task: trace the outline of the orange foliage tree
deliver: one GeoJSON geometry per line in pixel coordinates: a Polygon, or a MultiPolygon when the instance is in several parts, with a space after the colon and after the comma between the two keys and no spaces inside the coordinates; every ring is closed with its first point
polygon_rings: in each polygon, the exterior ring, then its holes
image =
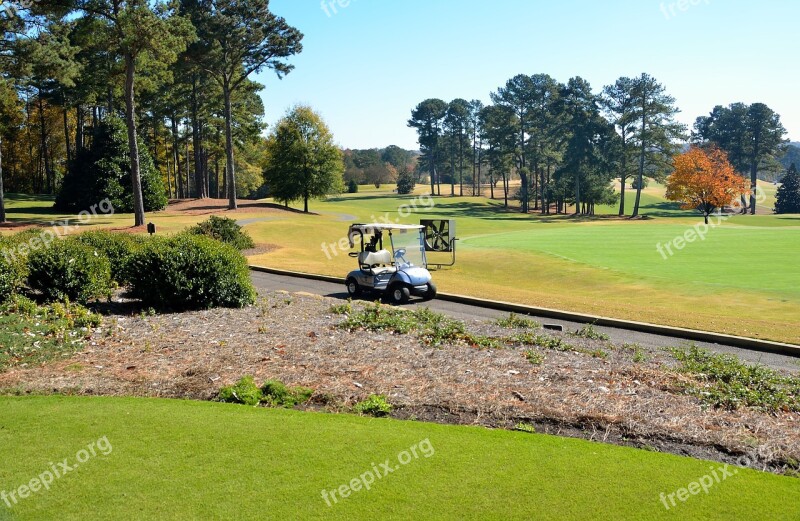
{"type": "Polygon", "coordinates": [[[667,200],[682,202],[682,209],[698,209],[703,213],[707,225],[709,215],[717,208],[722,208],[736,200],[740,195],[749,193],[747,180],[738,174],[728,160],[727,153],[715,147],[705,149],[693,147],[686,152],[677,156],[673,160],[674,171],[668,178],[666,196],[667,200]]]}

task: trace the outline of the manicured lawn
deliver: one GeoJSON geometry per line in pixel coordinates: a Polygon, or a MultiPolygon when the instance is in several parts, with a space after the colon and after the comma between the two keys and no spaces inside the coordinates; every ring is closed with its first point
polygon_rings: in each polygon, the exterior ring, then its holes
{"type": "MultiPolygon", "coordinates": [[[[800,248],[800,216],[733,216],[695,241],[672,254],[663,246],[703,222],[701,216],[663,199],[664,187],[654,183],[642,195],[642,212],[652,219],[633,221],[622,219],[577,220],[563,216],[524,215],[502,209],[502,202],[472,197],[424,197],[425,187],[419,185],[415,196],[396,196],[390,184],[378,189],[363,185],[358,194],[347,194],[325,201],[311,201],[310,210],[319,214],[242,212],[235,214],[258,243],[271,243],[280,247],[269,253],[253,256],[250,263],[342,277],[355,266],[353,260],[334,245],[345,238],[350,222],[383,221],[417,223],[422,218],[451,218],[457,220],[458,258],[457,266],[434,274],[440,290],[541,306],[796,343],[800,343],[800,248]],[[664,256],[656,249],[660,242],[664,256]]],[[[42,200],[11,196],[11,219],[32,219],[45,224],[55,218],[42,200]]],[[[173,233],[208,217],[167,211],[147,215],[161,233],[173,233]]],[[[132,223],[132,216],[118,214],[94,219],[88,227],[123,228],[132,223]]],[[[598,214],[616,215],[617,207],[598,208],[598,214]]],[[[632,208],[635,192],[627,191],[627,209],[632,208]]],[[[442,254],[429,259],[450,260],[442,254]]],[[[764,184],[767,193],[774,187],[764,184]]]]}
{"type": "Polygon", "coordinates": [[[721,464],[571,439],[525,433],[282,410],[256,409],[238,405],[129,398],[1,397],[0,402],[0,491],[13,491],[66,458],[68,466],[84,459],[77,468],[9,508],[0,503],[0,518],[27,519],[381,519],[703,519],[796,520],[800,515],[800,480],[737,468],[730,476],[667,510],[658,495],[673,493],[718,470],[721,464]],[[337,489],[375,468],[383,475],[386,459],[395,470],[369,486],[326,504],[321,491],[337,489]],[[94,455],[77,453],[94,442],[94,455]]]}

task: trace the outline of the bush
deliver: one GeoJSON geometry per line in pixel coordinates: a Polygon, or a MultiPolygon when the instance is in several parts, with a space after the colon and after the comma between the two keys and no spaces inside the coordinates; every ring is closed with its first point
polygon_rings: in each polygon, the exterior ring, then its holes
{"type": "Polygon", "coordinates": [[[183,234],[170,238],[153,237],[147,240],[138,250],[133,253],[126,264],[125,275],[130,284],[132,296],[142,300],[144,304],[155,308],[194,309],[204,309],[216,307],[242,307],[254,303],[256,294],[249,276],[249,270],[245,257],[231,246],[207,237],[187,234],[183,234]]]}
{"type": "Polygon", "coordinates": [[[18,253],[15,248],[16,243],[8,238],[0,237],[0,303],[4,302],[19,291],[24,285],[28,272],[27,263],[26,258],[18,253]]]}
{"type": "Polygon", "coordinates": [[[143,244],[146,239],[140,236],[123,233],[115,233],[103,231],[91,231],[80,234],[76,237],[78,241],[93,248],[108,258],[110,264],[112,281],[121,286],[126,285],[128,281],[125,275],[125,266],[132,254],[143,244]]]}
{"type": "Polygon", "coordinates": [[[84,304],[90,300],[104,296],[111,297],[111,278],[110,265],[108,257],[73,237],[62,240],[56,240],[48,247],[31,252],[28,261],[29,270],[28,283],[32,289],[41,291],[48,301],[61,301],[66,299],[84,304]]]}
{"type": "Polygon", "coordinates": [[[358,183],[354,180],[350,180],[348,183],[348,193],[355,194],[353,193],[358,193],[359,187],[358,183]]]}
{"type": "Polygon", "coordinates": [[[212,216],[207,220],[196,225],[188,229],[188,232],[195,235],[204,235],[231,245],[239,250],[245,250],[255,247],[255,243],[249,235],[243,231],[241,226],[237,224],[235,220],[225,217],[212,216]]]}
{"type": "Polygon", "coordinates": [[[220,401],[230,403],[238,403],[256,407],[261,401],[263,397],[261,389],[256,385],[252,376],[247,376],[240,379],[236,384],[222,388],[219,393],[219,397],[220,401]]]}

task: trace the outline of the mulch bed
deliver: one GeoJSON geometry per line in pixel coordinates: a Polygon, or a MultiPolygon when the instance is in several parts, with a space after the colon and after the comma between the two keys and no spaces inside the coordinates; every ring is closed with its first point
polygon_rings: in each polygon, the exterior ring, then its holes
{"type": "MultiPolygon", "coordinates": [[[[307,408],[340,411],[373,393],[386,395],[395,406],[393,417],[513,429],[520,421],[536,427],[536,431],[633,446],[732,463],[745,454],[755,468],[780,471],[784,461],[800,459],[800,414],[790,412],[771,414],[748,408],[732,411],[710,408],[678,391],[682,376],[675,372],[671,354],[658,350],[646,351],[647,361],[634,363],[632,353],[603,341],[569,337],[569,342],[587,349],[603,348],[611,354],[606,360],[585,354],[537,349],[547,357],[539,367],[528,362],[524,352],[529,347],[510,345],[502,349],[478,349],[463,344],[429,347],[413,335],[345,331],[335,326],[345,318],[330,312],[330,305],[341,301],[308,295],[277,292],[262,297],[257,305],[244,309],[225,309],[150,316],[128,312],[122,303],[107,320],[108,334],[94,338],[82,352],[62,361],[35,368],[14,368],[0,375],[0,387],[23,393],[53,392],[87,395],[123,395],[214,400],[220,387],[230,384],[245,375],[253,375],[258,383],[268,379],[315,388],[315,396],[307,408]]],[[[466,324],[473,333],[501,337],[513,332],[488,322],[473,321],[466,324]]]]}

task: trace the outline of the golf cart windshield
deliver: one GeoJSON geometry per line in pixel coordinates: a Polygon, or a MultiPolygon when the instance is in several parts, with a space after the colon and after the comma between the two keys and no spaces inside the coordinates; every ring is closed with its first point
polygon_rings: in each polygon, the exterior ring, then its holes
{"type": "Polygon", "coordinates": [[[400,269],[414,266],[426,268],[426,261],[424,248],[423,237],[419,229],[396,229],[391,231],[391,240],[396,267],[400,269]]]}

